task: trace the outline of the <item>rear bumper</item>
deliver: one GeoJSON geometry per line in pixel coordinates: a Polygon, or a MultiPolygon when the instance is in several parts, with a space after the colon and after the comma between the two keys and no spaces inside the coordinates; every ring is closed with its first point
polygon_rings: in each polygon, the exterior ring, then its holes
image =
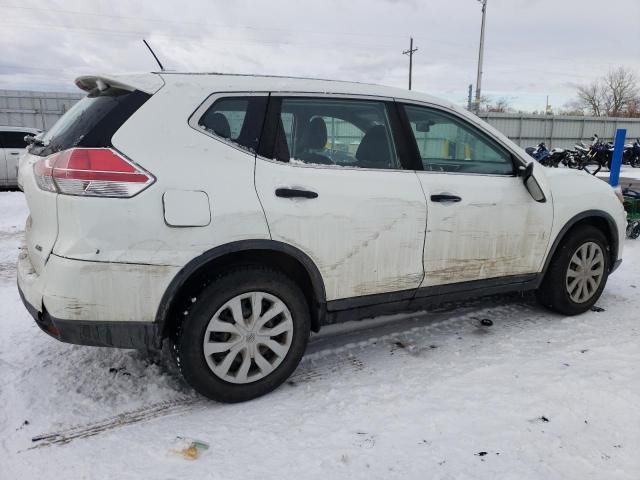
{"type": "Polygon", "coordinates": [[[18,287],[23,303],[40,328],[48,334],[61,341],[75,344],[124,348],[152,348],[161,345],[155,316],[162,296],[176,269],[172,267],[92,262],[66,259],[52,255],[39,276],[34,270],[27,254],[24,250],[19,257],[17,269],[18,287]]]}
{"type": "Polygon", "coordinates": [[[66,320],[53,318],[46,311],[40,312],[27,301],[20,287],[18,287],[22,301],[40,329],[57,340],[67,343],[91,346],[114,347],[128,349],[137,349],[154,348],[159,345],[160,341],[156,324],[151,322],[114,322],[66,320]]]}

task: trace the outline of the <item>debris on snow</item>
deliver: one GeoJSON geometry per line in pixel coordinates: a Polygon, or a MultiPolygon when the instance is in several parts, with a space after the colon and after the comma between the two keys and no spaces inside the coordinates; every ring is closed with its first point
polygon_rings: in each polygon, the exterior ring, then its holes
{"type": "Polygon", "coordinates": [[[356,439],[355,445],[361,448],[366,449],[370,449],[374,447],[376,443],[376,439],[375,435],[364,432],[355,432],[358,436],[357,441],[356,439]]]}
{"type": "Polygon", "coordinates": [[[29,425],[31,423],[27,420],[24,420],[20,427],[16,428],[16,431],[22,430],[24,427],[29,425]]]}
{"type": "Polygon", "coordinates": [[[174,447],[169,451],[180,455],[187,460],[195,460],[200,457],[201,453],[209,449],[209,444],[200,440],[189,439],[182,437],[176,437],[176,441],[174,447]]]}
{"type": "MultiPolygon", "coordinates": [[[[550,422],[549,418],[543,415],[544,416],[537,417],[533,419],[529,420],[529,422],[533,423],[537,422],[541,422],[546,423],[550,422]]],[[[585,421],[586,423],[586,420],[585,421]]]]}

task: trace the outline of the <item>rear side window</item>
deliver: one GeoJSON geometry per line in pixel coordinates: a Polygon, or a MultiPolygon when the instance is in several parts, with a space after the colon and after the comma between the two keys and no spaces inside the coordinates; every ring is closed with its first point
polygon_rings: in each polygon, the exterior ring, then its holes
{"type": "Polygon", "coordinates": [[[66,112],[42,138],[43,145],[35,144],[29,151],[34,154],[44,156],[58,151],[76,147],[111,147],[111,138],[121,125],[151,96],[143,92],[112,88],[102,90],[95,89],[66,112]]]}
{"type": "Polygon", "coordinates": [[[267,96],[249,96],[245,97],[230,97],[222,98],[214,102],[198,120],[198,127],[210,134],[232,142],[253,153],[257,152],[267,103],[267,96]]]}
{"type": "Polygon", "coordinates": [[[402,169],[397,155],[389,121],[384,103],[375,101],[325,98],[286,97],[281,99],[280,113],[275,130],[274,152],[270,157],[286,162],[320,165],[377,169],[402,169]]]}
{"type": "Polygon", "coordinates": [[[27,145],[23,138],[27,135],[31,135],[32,134],[27,132],[9,131],[0,131],[0,148],[13,148],[18,149],[25,148],[27,145]]]}

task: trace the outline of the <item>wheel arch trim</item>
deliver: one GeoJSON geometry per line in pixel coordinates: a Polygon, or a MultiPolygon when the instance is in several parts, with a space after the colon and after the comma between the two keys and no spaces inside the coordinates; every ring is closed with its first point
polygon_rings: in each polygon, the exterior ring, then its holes
{"type": "Polygon", "coordinates": [[[253,239],[236,241],[213,248],[192,259],[174,276],[162,297],[156,313],[155,322],[158,327],[159,336],[158,343],[162,342],[164,335],[167,316],[178,293],[188,280],[200,269],[209,263],[230,254],[253,251],[272,251],[287,255],[300,263],[309,276],[314,296],[320,304],[326,304],[326,294],[324,282],[320,272],[312,259],[305,253],[299,249],[286,243],[267,239],[253,239]]]}
{"type": "Polygon", "coordinates": [[[610,269],[613,269],[617,258],[619,243],[619,239],[618,230],[614,218],[607,212],[600,210],[586,210],[570,218],[556,236],[545,260],[541,277],[541,281],[544,277],[549,267],[550,263],[558,248],[568,232],[576,225],[582,221],[591,218],[598,218],[606,221],[612,241],[610,255],[611,259],[610,264],[610,269]]]}

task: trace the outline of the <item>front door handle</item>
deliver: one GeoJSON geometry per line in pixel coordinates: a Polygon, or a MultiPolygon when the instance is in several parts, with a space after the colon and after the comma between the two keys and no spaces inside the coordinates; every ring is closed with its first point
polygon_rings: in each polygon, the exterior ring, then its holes
{"type": "Polygon", "coordinates": [[[290,188],[279,188],[275,190],[276,196],[283,198],[298,198],[313,199],[318,197],[318,193],[312,191],[300,189],[290,188]]]}
{"type": "Polygon", "coordinates": [[[462,201],[461,197],[455,195],[447,194],[438,194],[434,195],[431,195],[430,199],[434,202],[438,202],[443,203],[449,202],[456,203],[462,201]]]}

